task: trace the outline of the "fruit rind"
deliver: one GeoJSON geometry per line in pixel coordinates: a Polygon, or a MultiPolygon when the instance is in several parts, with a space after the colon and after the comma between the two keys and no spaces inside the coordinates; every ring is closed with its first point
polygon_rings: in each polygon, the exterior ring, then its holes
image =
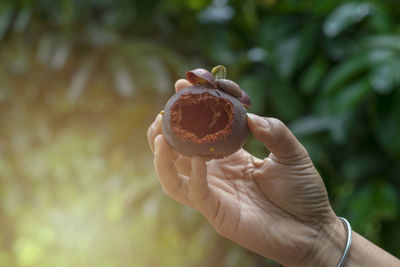
{"type": "Polygon", "coordinates": [[[208,158],[222,158],[235,152],[243,146],[247,138],[248,134],[247,115],[246,110],[241,102],[235,97],[220,90],[206,87],[199,85],[193,85],[179,91],[170,98],[165,107],[162,122],[162,130],[165,137],[172,148],[182,155],[191,157],[196,155],[208,158]],[[231,132],[221,138],[217,138],[213,141],[202,142],[196,143],[189,139],[182,139],[174,129],[174,125],[171,125],[171,107],[183,96],[187,96],[191,94],[196,95],[207,94],[211,97],[221,98],[232,103],[233,111],[233,119],[230,126],[231,128],[231,132]]]}

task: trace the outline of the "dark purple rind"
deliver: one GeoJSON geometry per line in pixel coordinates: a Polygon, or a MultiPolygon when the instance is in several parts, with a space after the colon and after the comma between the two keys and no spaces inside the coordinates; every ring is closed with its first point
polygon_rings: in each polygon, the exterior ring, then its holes
{"type": "Polygon", "coordinates": [[[188,81],[193,84],[201,84],[210,85],[214,88],[217,88],[217,85],[216,85],[214,76],[207,70],[202,68],[199,68],[186,72],[186,76],[188,81]]]}
{"type": "Polygon", "coordinates": [[[245,107],[246,108],[250,108],[251,106],[250,98],[245,91],[242,90],[242,97],[239,98],[239,100],[245,107]]]}
{"type": "Polygon", "coordinates": [[[162,120],[162,130],[166,139],[173,149],[182,155],[190,157],[197,155],[208,159],[215,158],[221,158],[232,154],[240,149],[244,144],[247,138],[249,130],[247,123],[247,113],[242,103],[236,98],[220,90],[207,88],[201,85],[193,85],[179,91],[170,98],[164,109],[164,114],[162,120]],[[213,143],[196,144],[188,140],[182,140],[175,135],[170,123],[171,119],[171,115],[170,111],[172,106],[182,95],[191,94],[201,94],[206,92],[215,97],[222,97],[232,103],[234,108],[234,120],[232,126],[232,132],[227,136],[213,143]],[[210,147],[214,147],[214,151],[210,151],[210,147]]]}
{"type": "Polygon", "coordinates": [[[242,98],[242,91],[237,83],[231,80],[225,79],[219,79],[215,81],[217,88],[239,99],[241,96],[242,98]]]}

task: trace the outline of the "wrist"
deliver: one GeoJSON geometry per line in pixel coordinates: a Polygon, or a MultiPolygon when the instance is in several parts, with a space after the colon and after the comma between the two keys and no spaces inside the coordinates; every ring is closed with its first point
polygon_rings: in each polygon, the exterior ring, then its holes
{"type": "Polygon", "coordinates": [[[336,267],[343,253],[346,244],[347,236],[346,230],[344,224],[340,219],[335,216],[335,217],[331,222],[327,223],[321,227],[320,233],[318,237],[315,241],[309,254],[305,261],[301,266],[307,266],[336,267]]]}

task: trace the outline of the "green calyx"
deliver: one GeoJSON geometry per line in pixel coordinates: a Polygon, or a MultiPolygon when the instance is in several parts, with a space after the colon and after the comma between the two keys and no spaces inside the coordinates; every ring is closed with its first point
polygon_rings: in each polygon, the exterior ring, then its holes
{"type": "Polygon", "coordinates": [[[211,71],[211,74],[214,76],[215,80],[221,79],[225,79],[226,75],[226,70],[225,66],[221,65],[217,65],[219,66],[215,66],[211,71]]]}

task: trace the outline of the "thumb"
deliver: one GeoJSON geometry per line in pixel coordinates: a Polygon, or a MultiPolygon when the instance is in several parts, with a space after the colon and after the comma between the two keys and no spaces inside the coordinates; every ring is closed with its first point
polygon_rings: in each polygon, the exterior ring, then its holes
{"type": "Polygon", "coordinates": [[[272,118],[261,117],[254,114],[248,113],[248,123],[249,127],[255,138],[262,142],[270,152],[278,158],[285,160],[291,161],[296,160],[300,160],[308,158],[308,154],[306,150],[282,121],[272,118]]]}

